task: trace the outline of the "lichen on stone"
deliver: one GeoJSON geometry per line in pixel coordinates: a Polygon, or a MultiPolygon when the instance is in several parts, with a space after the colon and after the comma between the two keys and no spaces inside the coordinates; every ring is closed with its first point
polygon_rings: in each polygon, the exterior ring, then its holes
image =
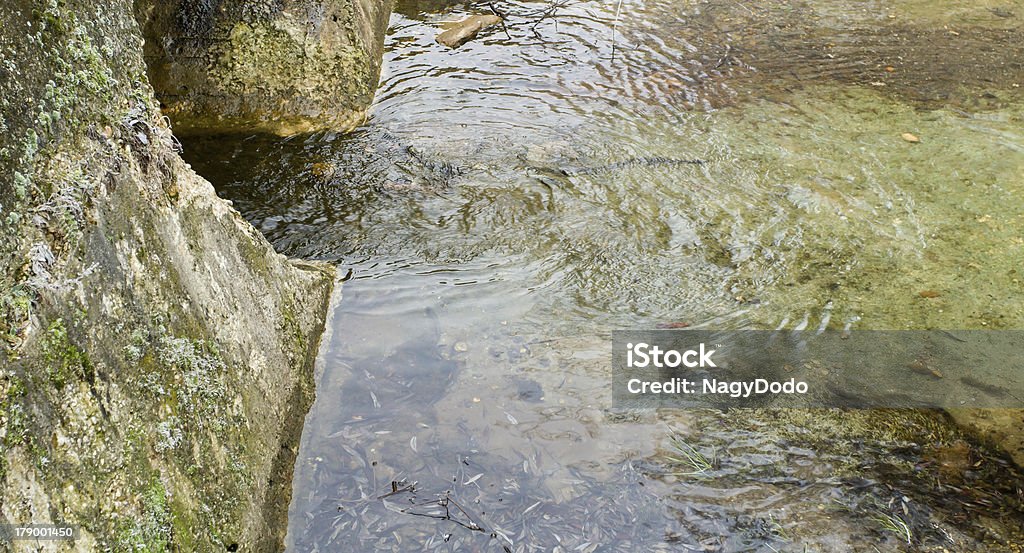
{"type": "Polygon", "coordinates": [[[323,129],[346,130],[361,122],[372,99],[379,75],[385,29],[389,12],[388,3],[363,0],[279,0],[271,2],[225,1],[215,10],[203,9],[190,3],[179,0],[165,3],[137,2],[137,13],[148,42],[146,48],[152,81],[166,112],[180,132],[201,133],[255,130],[284,135],[323,129]]]}
{"type": "Polygon", "coordinates": [[[118,535],[114,546],[114,550],[136,553],[156,553],[171,550],[172,536],[171,514],[168,504],[167,492],[160,480],[154,480],[144,492],[141,501],[142,507],[140,515],[125,522],[118,535]]]}
{"type": "Polygon", "coordinates": [[[266,482],[286,482],[301,416],[311,400],[312,361],[334,273],[310,266],[301,269],[274,254],[267,242],[182,162],[167,122],[160,114],[146,79],[141,37],[128,0],[14,0],[0,4],[0,130],[0,169],[10,176],[0,191],[0,373],[0,515],[8,521],[47,522],[53,516],[80,526],[79,549],[106,551],[222,550],[234,543],[253,550],[276,550],[287,503],[266,482]],[[305,348],[296,350],[296,332],[305,348]]]}

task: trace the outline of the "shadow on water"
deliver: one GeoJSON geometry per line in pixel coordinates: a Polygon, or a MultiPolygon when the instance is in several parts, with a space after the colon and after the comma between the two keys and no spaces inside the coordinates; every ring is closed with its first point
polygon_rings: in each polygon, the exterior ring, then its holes
{"type": "Polygon", "coordinates": [[[960,432],[940,413],[913,411],[617,411],[610,409],[610,331],[669,323],[705,328],[765,328],[851,324],[864,328],[1022,328],[1024,288],[1020,281],[1024,152],[1023,7],[1013,1],[769,2],[670,0],[621,3],[579,1],[494,3],[507,21],[455,51],[433,43],[439,22],[491,10],[487,4],[399,1],[389,33],[385,72],[369,123],[349,135],[218,137],[186,141],[186,158],[284,254],[332,261],[353,277],[346,282],[297,461],[288,542],[294,551],[840,551],[1020,551],[1024,521],[1020,473],[960,432]]]}

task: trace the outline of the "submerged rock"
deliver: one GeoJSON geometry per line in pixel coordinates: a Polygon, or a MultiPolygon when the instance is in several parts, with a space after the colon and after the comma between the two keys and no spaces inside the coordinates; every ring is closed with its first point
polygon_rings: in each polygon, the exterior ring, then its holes
{"type": "Polygon", "coordinates": [[[436,41],[440,44],[452,49],[457,48],[476,37],[481,30],[500,24],[503,20],[495,15],[473,15],[457,22],[450,23],[446,30],[436,37],[436,41]]]}

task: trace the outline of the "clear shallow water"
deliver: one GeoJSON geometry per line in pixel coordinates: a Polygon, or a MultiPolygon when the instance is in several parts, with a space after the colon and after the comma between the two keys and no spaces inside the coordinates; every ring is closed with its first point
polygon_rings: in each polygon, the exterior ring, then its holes
{"type": "Polygon", "coordinates": [[[432,43],[439,22],[468,12],[465,5],[400,1],[389,34],[385,75],[369,122],[351,135],[216,138],[187,144],[186,157],[285,254],[333,261],[353,278],[345,283],[296,468],[288,543],[294,551],[450,551],[769,551],[896,550],[909,547],[879,520],[884,513],[907,521],[918,550],[1013,550],[1021,535],[1020,477],[982,449],[968,443],[938,414],[907,412],[614,412],[610,407],[610,331],[671,322],[714,328],[755,328],[855,321],[860,328],[1021,328],[1024,318],[1019,266],[1024,256],[1024,189],[1023,6],[1014,2],[665,2],[612,3],[570,2],[545,17],[549,3],[500,3],[509,23],[452,52],[432,43]],[[671,443],[674,435],[716,461],[703,475],[692,476],[671,443]],[[438,497],[450,497],[451,520],[438,520],[438,497]],[[403,480],[417,487],[379,500],[403,480]],[[901,139],[905,131],[921,137],[916,145],[901,139]]]}

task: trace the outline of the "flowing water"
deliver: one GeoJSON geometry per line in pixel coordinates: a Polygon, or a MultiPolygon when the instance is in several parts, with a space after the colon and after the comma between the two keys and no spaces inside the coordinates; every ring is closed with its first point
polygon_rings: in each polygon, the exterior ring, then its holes
{"type": "Polygon", "coordinates": [[[399,2],[392,18],[380,91],[367,123],[351,134],[197,139],[186,144],[186,157],[285,255],[335,262],[347,279],[322,356],[316,402],[308,416],[296,468],[288,541],[293,551],[1020,551],[1024,538],[1024,479],[1002,459],[959,433],[941,413],[913,411],[618,411],[610,407],[610,332],[669,323],[715,329],[847,325],[869,329],[1024,328],[1024,202],[1024,4],[1018,0],[781,1],[683,0],[496,2],[507,23],[452,51],[433,43],[441,22],[491,8],[436,0],[399,2]]]}

